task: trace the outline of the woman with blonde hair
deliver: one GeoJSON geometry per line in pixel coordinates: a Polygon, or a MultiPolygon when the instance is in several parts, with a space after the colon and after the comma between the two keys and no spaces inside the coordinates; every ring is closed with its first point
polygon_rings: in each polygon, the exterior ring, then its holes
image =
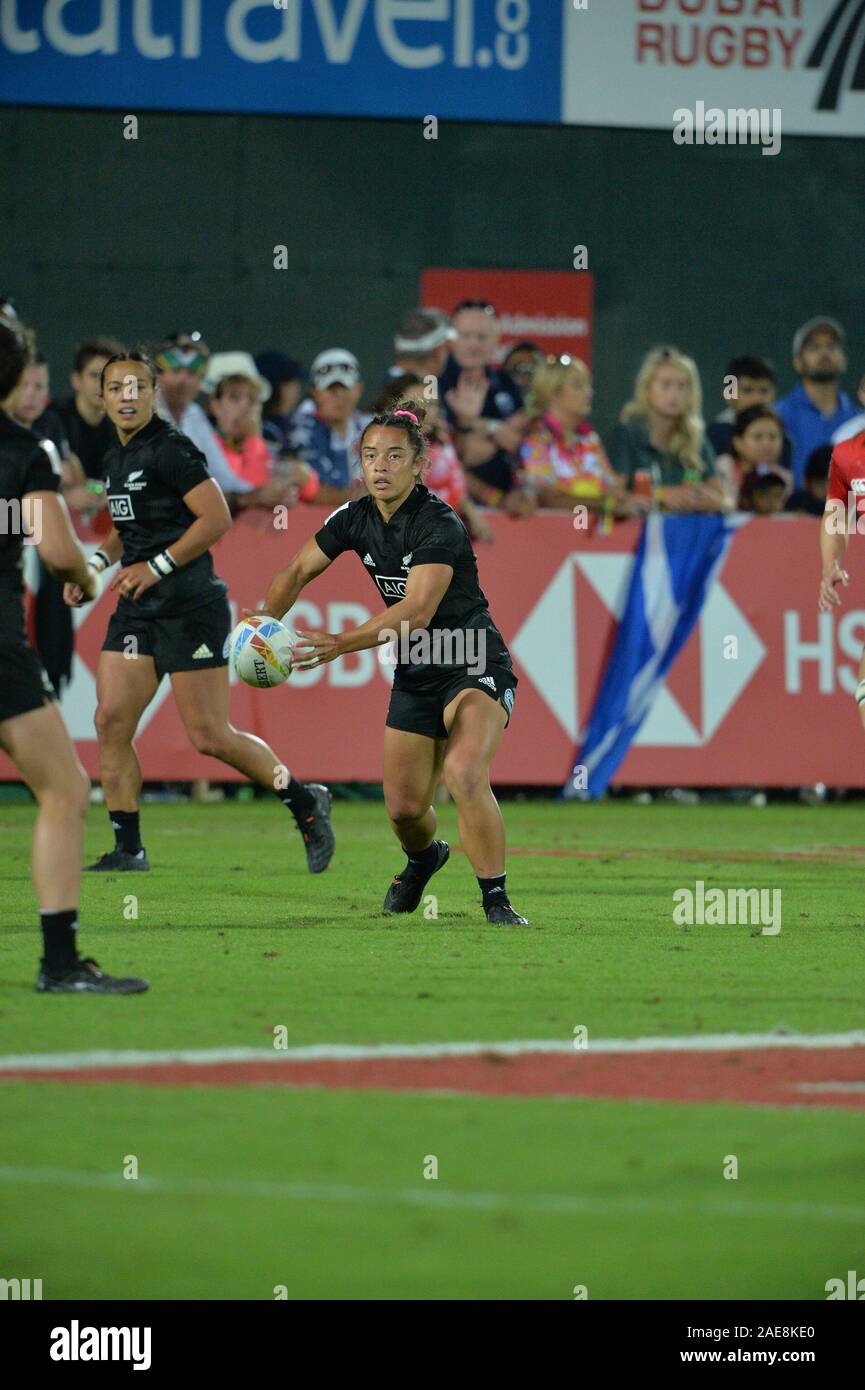
{"type": "Polygon", "coordinates": [[[526,412],[531,422],[520,449],[526,486],[534,492],[539,507],[572,510],[576,500],[585,505],[588,511],[609,516],[628,516],[646,508],[643,499],[628,494],[623,480],[613,472],[598,434],[588,421],[592,400],[592,383],[590,369],[579,359],[564,355],[549,357],[537,367],[526,402],[526,412]]]}
{"type": "Polygon", "coordinates": [[[619,423],[609,440],[612,463],[631,489],[650,496],[665,510],[676,512],[716,512],[728,510],[731,502],[715,468],[713,451],[705,436],[700,382],[695,362],[675,348],[654,348],[645,358],[637,375],[633,398],[622,410],[619,423]]]}

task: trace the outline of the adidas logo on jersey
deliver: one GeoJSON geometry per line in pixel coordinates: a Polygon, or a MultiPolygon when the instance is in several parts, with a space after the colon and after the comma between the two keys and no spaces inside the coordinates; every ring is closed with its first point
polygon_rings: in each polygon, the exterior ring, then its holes
{"type": "Polygon", "coordinates": [[[367,565],[374,565],[376,563],[371,555],[367,552],[364,558],[363,563],[367,565]]]}
{"type": "Polygon", "coordinates": [[[479,683],[486,685],[494,692],[496,691],[496,687],[494,679],[490,676],[488,676],[479,678],[479,683]]]}
{"type": "Polygon", "coordinates": [[[213,653],[206,644],[202,644],[192,655],[192,660],[203,659],[213,659],[213,653]]]}

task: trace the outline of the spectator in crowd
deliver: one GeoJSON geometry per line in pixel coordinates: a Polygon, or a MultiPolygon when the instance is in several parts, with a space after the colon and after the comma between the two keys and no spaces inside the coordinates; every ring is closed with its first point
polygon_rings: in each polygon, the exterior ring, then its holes
{"type": "Polygon", "coordinates": [[[254,488],[230,468],[207,414],[197,401],[211,351],[197,331],[189,334],[173,334],[164,342],[155,355],[158,378],[156,413],[182,431],[204,453],[210,474],[220,484],[233,515],[241,509],[260,507],[268,509],[283,502],[286,489],[278,480],[272,479],[260,488],[254,488]]]}
{"type": "MultiPolygon", "coordinates": [[[[238,509],[243,511],[250,505],[247,498],[268,489],[273,477],[273,457],[262,433],[262,405],[270,396],[270,384],[260,375],[250,354],[240,351],[217,353],[210,357],[201,388],[209,398],[209,413],[215,424],[217,438],[227,464],[233,475],[247,485],[248,491],[239,494],[238,509]]],[[[293,460],[277,480],[284,485],[279,503],[288,506],[294,505],[300,496],[311,501],[318,489],[318,480],[307,464],[293,460]]]]}
{"type": "Polygon", "coordinates": [[[333,507],[363,495],[364,487],[359,471],[358,442],[364,428],[372,416],[357,409],[363,388],[359,365],[353,354],[342,348],[333,348],[320,353],[310,367],[311,394],[295,412],[289,439],[289,451],[311,467],[321,481],[317,501],[333,507]]]}
{"type": "Polygon", "coordinates": [[[700,381],[695,362],[672,347],[654,348],[644,359],[637,375],[633,398],[622,410],[620,421],[610,437],[609,454],[614,469],[624,477],[631,491],[651,492],[659,506],[671,512],[715,512],[728,510],[733,502],[714,466],[712,449],[705,437],[700,381]]]}
{"type": "Polygon", "coordinates": [[[372,406],[375,415],[402,408],[410,409],[419,402],[426,411],[423,427],[427,459],[421,478],[422,483],[450,506],[461,516],[472,539],[493,542],[494,534],[479,508],[468,497],[464,470],[459,460],[448,425],[442,417],[437,399],[425,395],[425,381],[417,375],[406,373],[390,380],[372,406]]]}
{"type": "Polygon", "coordinates": [[[731,452],[715,459],[716,472],[726,481],[731,496],[738,500],[743,484],[750,474],[772,473],[783,477],[789,493],[792,489],[792,473],[781,465],[784,435],[780,419],[775,410],[768,406],[754,405],[738,414],[734,428],[731,452]]]}
{"type": "MultiPolygon", "coordinates": [[[[417,308],[406,313],[400,321],[394,337],[394,361],[389,370],[389,378],[409,374],[416,375],[423,383],[427,377],[439,378],[447,361],[450,345],[457,337],[456,331],[444,313],[437,308],[417,308]]],[[[425,397],[424,404],[428,405],[430,397],[425,397]]]]}
{"type": "Polygon", "coordinates": [[[454,309],[453,324],[458,334],[439,382],[439,394],[455,436],[456,447],[466,471],[470,496],[485,505],[501,506],[513,515],[529,515],[534,509],[534,500],[523,484],[519,453],[528,418],[522,408],[522,392],[512,377],[492,365],[499,339],[496,310],[484,300],[464,300],[454,309]]]}
{"type": "Polygon", "coordinates": [[[648,499],[627,492],[624,481],[614,474],[599,436],[589,422],[592,400],[592,383],[590,369],[581,360],[564,355],[548,358],[537,369],[525,404],[530,424],[521,449],[525,477],[540,507],[572,511],[576,503],[584,505],[589,512],[621,517],[634,515],[647,509],[648,499]]]}
{"type": "Polygon", "coordinates": [[[115,441],[115,432],[105,414],[101,385],[101,372],[108,359],[125,350],[117,340],[107,337],[98,337],[81,342],[75,351],[70,382],[74,394],[51,406],[63,423],[71,449],[80,461],[85,477],[96,485],[91,494],[91,506],[105,499],[101,487],[104,475],[103,460],[108,449],[115,441]]]}
{"type": "Polygon", "coordinates": [[[807,460],[803,477],[803,486],[791,494],[786,503],[786,511],[801,512],[815,516],[823,516],[828,489],[829,469],[833,450],[832,445],[823,445],[814,450],[807,460]]]}
{"type": "Polygon", "coordinates": [[[858,413],[855,405],[841,389],[839,384],[847,368],[845,331],[839,322],[826,316],[817,316],[801,326],[793,338],[793,365],[800,379],[798,385],[777,403],[778,413],[793,443],[793,473],[796,486],[800,486],[807,457],[818,446],[831,442],[834,432],[858,413]]]}
{"type": "Polygon", "coordinates": [[[503,360],[501,369],[516,382],[524,397],[531,386],[535,372],[545,359],[545,352],[536,342],[524,340],[512,345],[503,360]]]}
{"type": "Polygon", "coordinates": [[[267,350],[257,355],[254,360],[259,373],[269,384],[271,394],[263,406],[262,431],[264,437],[278,458],[287,454],[292,417],[300,402],[303,392],[301,365],[298,360],[281,351],[267,350]]]}
{"type": "Polygon", "coordinates": [[[774,472],[759,473],[752,471],[745,479],[740,491],[739,510],[750,511],[760,515],[767,515],[783,511],[788,485],[784,477],[774,472]]]}
{"type": "MultiPolygon", "coordinates": [[[[731,377],[734,381],[734,394],[729,405],[707,425],[706,435],[717,457],[733,454],[733,432],[737,417],[752,406],[773,406],[777,393],[777,378],[773,365],[766,359],[752,354],[740,354],[728,362],[725,372],[725,393],[729,389],[731,377]]],[[[780,464],[789,471],[792,467],[792,444],[788,436],[784,434],[780,464]]]]}
{"type": "Polygon", "coordinates": [[[863,407],[863,411],[855,415],[848,421],[836,429],[832,436],[832,445],[837,444],[865,430],[865,374],[860,380],[857,392],[858,401],[863,407]]]}

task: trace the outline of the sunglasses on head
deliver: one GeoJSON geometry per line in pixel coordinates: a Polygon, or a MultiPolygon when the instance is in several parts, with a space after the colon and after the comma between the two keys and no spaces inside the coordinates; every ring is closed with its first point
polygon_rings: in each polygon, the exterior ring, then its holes
{"type": "Polygon", "coordinates": [[[489,301],[482,299],[465,299],[456,305],[452,313],[452,317],[464,310],[480,310],[492,317],[497,316],[495,307],[489,301]]]}
{"type": "Polygon", "coordinates": [[[357,369],[353,363],[346,361],[335,361],[321,366],[316,369],[315,374],[316,379],[324,378],[334,373],[357,375],[357,369]]]}

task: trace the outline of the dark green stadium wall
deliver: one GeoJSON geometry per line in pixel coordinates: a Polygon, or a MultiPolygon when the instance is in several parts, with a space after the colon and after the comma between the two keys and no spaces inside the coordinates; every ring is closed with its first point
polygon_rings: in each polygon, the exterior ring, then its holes
{"type": "Polygon", "coordinates": [[[358,353],[370,390],[386,371],[394,321],[417,297],[419,273],[426,265],[570,269],[574,244],[585,244],[596,281],[595,360],[597,421],[606,429],[626,396],[639,358],[655,341],[672,341],[695,355],[703,375],[709,413],[714,413],[724,363],[733,351],[754,350],[775,358],[784,388],[791,382],[789,341],[796,325],[817,311],[839,316],[850,330],[850,390],[865,367],[865,166],[862,141],[787,138],[774,159],[750,147],[677,147],[669,133],[440,123],[437,141],[424,140],[421,122],[338,121],[290,118],[141,114],[137,140],[124,140],[121,112],[0,111],[2,263],[0,284],[37,328],[60,390],[75,341],[96,331],[131,339],[152,339],[171,329],[199,327],[214,348],[282,346],[309,360],[322,346],[343,345],[358,353]],[[288,246],[290,268],[273,269],[273,247],[288,246]]]}

